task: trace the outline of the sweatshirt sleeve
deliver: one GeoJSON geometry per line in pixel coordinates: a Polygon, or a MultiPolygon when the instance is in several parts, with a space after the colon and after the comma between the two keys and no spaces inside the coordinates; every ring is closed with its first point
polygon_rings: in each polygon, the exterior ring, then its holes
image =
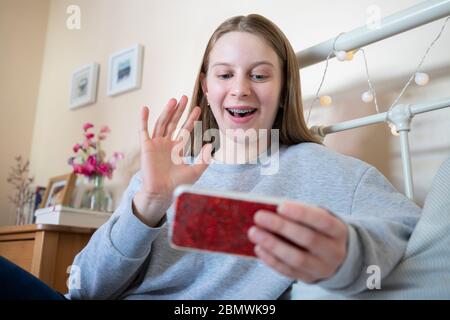
{"type": "Polygon", "coordinates": [[[155,228],[149,227],[143,223],[132,213],[132,200],[134,195],[139,189],[142,183],[139,172],[132,177],[118,207],[109,220],[94,233],[87,245],[75,258],[72,266],[68,283],[69,291],[65,296],[70,299],[111,299],[118,298],[138,276],[140,270],[150,253],[152,243],[159,234],[161,227],[155,228]]]}
{"type": "Polygon", "coordinates": [[[407,243],[419,219],[421,210],[417,205],[396,190],[377,169],[371,167],[365,171],[355,189],[352,203],[351,214],[340,218],[347,223],[349,234],[347,248],[347,256],[343,263],[334,276],[316,284],[328,291],[347,296],[356,294],[367,289],[367,281],[375,269],[380,271],[381,287],[383,280],[393,269],[401,259],[406,249],[407,243]]]}

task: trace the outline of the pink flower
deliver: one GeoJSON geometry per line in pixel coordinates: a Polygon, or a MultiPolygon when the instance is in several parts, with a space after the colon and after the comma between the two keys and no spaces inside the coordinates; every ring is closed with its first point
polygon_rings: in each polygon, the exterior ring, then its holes
{"type": "Polygon", "coordinates": [[[95,174],[96,170],[96,167],[90,163],[84,163],[86,164],[82,165],[82,174],[87,176],[90,177],[95,174]]]}
{"type": "Polygon", "coordinates": [[[111,131],[109,127],[105,125],[106,126],[102,126],[100,130],[100,133],[109,133],[111,131]]]}
{"type": "Polygon", "coordinates": [[[77,164],[73,164],[73,172],[77,174],[84,174],[83,169],[83,167],[81,165],[77,164]]]}
{"type": "Polygon", "coordinates": [[[88,122],[84,124],[83,127],[83,128],[85,132],[89,129],[93,127],[94,127],[94,125],[88,122]]]}
{"type": "Polygon", "coordinates": [[[106,161],[106,155],[104,151],[101,147],[101,141],[107,139],[107,134],[112,130],[107,126],[102,126],[96,137],[96,134],[88,131],[95,126],[91,123],[87,122],[83,126],[85,140],[80,143],[78,143],[73,146],[73,150],[76,155],[69,158],[67,163],[72,166],[74,173],[86,176],[86,177],[91,178],[98,176],[107,177],[111,180],[114,170],[115,172],[117,161],[124,158],[124,154],[120,152],[114,152],[112,158],[108,161],[106,161]],[[78,154],[79,149],[83,151],[82,153],[78,154]]]}
{"type": "Polygon", "coordinates": [[[113,155],[114,158],[119,160],[124,158],[124,154],[121,152],[114,152],[113,155]]]}
{"type": "Polygon", "coordinates": [[[101,163],[98,167],[98,173],[103,176],[107,176],[109,178],[113,177],[112,176],[112,169],[108,163],[101,163]]]}
{"type": "Polygon", "coordinates": [[[86,163],[93,166],[94,168],[97,164],[97,159],[95,155],[89,155],[86,161],[86,163]]]}
{"type": "Polygon", "coordinates": [[[115,170],[117,166],[117,162],[122,159],[124,158],[124,154],[121,152],[115,152],[113,153],[113,157],[109,162],[109,163],[113,170],[115,170]]]}

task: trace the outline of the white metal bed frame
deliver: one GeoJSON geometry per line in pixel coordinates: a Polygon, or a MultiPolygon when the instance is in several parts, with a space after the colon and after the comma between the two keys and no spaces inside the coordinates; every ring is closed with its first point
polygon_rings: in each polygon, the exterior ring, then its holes
{"type": "MultiPolygon", "coordinates": [[[[347,51],[356,49],[437,20],[450,15],[450,0],[429,0],[381,19],[379,28],[373,29],[363,26],[341,35],[337,39],[333,38],[296,53],[301,69],[327,59],[328,54],[333,50],[333,45],[340,50],[347,51]]],[[[423,113],[439,109],[450,107],[450,97],[437,101],[406,105],[402,104],[394,105],[389,111],[344,122],[329,126],[313,126],[310,131],[322,138],[329,134],[383,122],[393,123],[400,135],[401,151],[405,191],[407,197],[414,201],[414,191],[408,135],[412,118],[417,114],[423,113]]]]}

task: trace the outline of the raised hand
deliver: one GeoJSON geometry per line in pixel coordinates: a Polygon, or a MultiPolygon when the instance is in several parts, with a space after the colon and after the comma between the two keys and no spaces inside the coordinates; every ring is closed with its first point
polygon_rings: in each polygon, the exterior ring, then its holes
{"type": "MultiPolygon", "coordinates": [[[[187,96],[182,96],[178,103],[176,99],[170,99],[155,125],[151,139],[148,132],[149,109],[143,106],[141,113],[140,145],[141,153],[141,171],[143,183],[142,188],[133,198],[134,213],[140,220],[150,226],[155,226],[162,218],[171,204],[173,191],[179,184],[192,184],[199,178],[206,169],[211,159],[212,144],[207,144],[202,148],[200,153],[193,165],[186,164],[181,161],[183,154],[184,144],[188,142],[179,134],[174,138],[174,133],[188,102],[187,96]]],[[[195,106],[179,133],[184,132],[185,136],[192,131],[195,122],[199,117],[201,110],[195,106]]]]}

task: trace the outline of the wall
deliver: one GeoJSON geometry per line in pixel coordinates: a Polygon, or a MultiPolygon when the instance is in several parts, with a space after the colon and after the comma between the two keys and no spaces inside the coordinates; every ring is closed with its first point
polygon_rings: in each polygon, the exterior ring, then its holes
{"type": "MultiPolygon", "coordinates": [[[[379,5],[382,17],[421,2],[408,0],[394,1],[342,1],[334,3],[323,0],[313,1],[229,1],[135,0],[131,1],[109,0],[52,0],[50,4],[46,45],[31,150],[32,168],[39,184],[46,185],[49,178],[70,171],[67,161],[73,144],[81,139],[81,127],[87,120],[97,125],[106,124],[113,130],[105,146],[108,154],[119,149],[127,155],[109,185],[118,200],[132,173],[138,169],[138,144],[137,135],[140,107],[145,104],[152,108],[153,122],[169,98],[192,93],[194,81],[205,45],[214,28],[226,18],[239,14],[261,13],[276,23],[285,31],[296,52],[335,36],[340,32],[364,25],[368,17],[366,10],[370,5],[379,5]],[[106,97],[106,81],[109,54],[137,43],[145,45],[142,88],[116,97],[106,97]],[[98,95],[96,104],[75,110],[68,110],[70,73],[76,68],[90,62],[100,63],[98,95]],[[66,29],[66,8],[74,3],[81,8],[81,30],[66,29]]],[[[420,60],[422,54],[441,26],[441,20],[366,48],[372,80],[379,95],[382,111],[386,110],[420,60]]],[[[359,97],[366,88],[363,60],[357,56],[354,61],[342,63],[332,60],[323,93],[333,95],[333,107],[314,107],[310,124],[330,124],[373,113],[373,107],[362,103],[359,97]]],[[[399,167],[398,141],[381,125],[328,136],[326,142],[331,148],[356,156],[376,166],[402,191],[401,171],[399,167]]],[[[412,145],[414,157],[413,166],[418,169],[415,176],[421,202],[440,161],[450,153],[450,144],[448,132],[450,110],[441,110],[432,115],[417,116],[412,145]],[[433,130],[433,140],[429,139],[427,130],[433,130]]],[[[422,68],[429,73],[432,81],[427,87],[411,86],[401,101],[407,103],[443,97],[450,83],[448,58],[444,55],[450,50],[449,32],[448,28],[422,68]]],[[[321,79],[324,63],[301,70],[304,100],[307,107],[321,79]]]]}
{"type": "Polygon", "coordinates": [[[6,225],[15,223],[14,208],[7,197],[13,195],[12,187],[6,181],[11,166],[15,165],[15,156],[20,155],[24,158],[29,158],[35,117],[45,43],[49,4],[48,0],[31,1],[27,0],[0,0],[0,7],[0,115],[0,148],[1,152],[0,161],[0,225],[6,225]]]}

